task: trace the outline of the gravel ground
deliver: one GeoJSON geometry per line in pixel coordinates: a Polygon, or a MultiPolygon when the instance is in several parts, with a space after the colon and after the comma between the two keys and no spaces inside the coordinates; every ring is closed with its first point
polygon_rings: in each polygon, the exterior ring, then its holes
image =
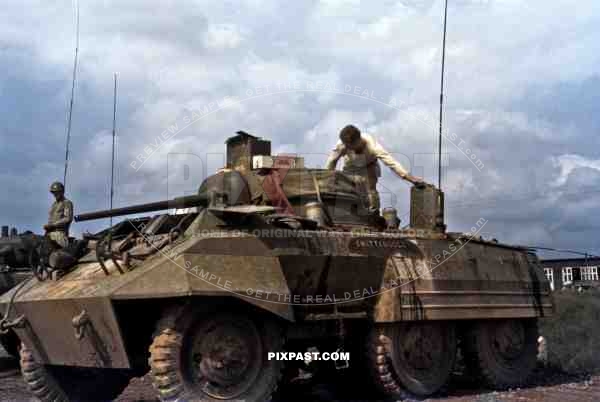
{"type": "MultiPolygon", "coordinates": [[[[476,383],[460,376],[455,376],[445,392],[441,395],[427,400],[432,402],[436,401],[467,402],[524,402],[529,401],[542,402],[593,402],[600,401],[600,376],[586,376],[578,377],[568,376],[548,370],[538,370],[535,374],[530,387],[500,392],[481,390],[476,383]]],[[[277,402],[323,402],[327,401],[346,402],[380,402],[362,394],[361,384],[338,383],[337,385],[325,384],[317,382],[309,384],[290,386],[284,390],[277,402]]],[[[0,347],[0,401],[36,401],[28,393],[18,371],[17,361],[8,357],[0,347]]],[[[152,386],[148,377],[134,379],[117,401],[122,402],[157,402],[152,386]]]]}

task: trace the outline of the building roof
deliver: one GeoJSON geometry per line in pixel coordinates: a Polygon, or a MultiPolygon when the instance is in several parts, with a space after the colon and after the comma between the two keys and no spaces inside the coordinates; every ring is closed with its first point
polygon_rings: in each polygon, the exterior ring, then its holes
{"type": "Polygon", "coordinates": [[[552,259],[547,259],[541,260],[541,265],[545,267],[566,267],[589,266],[600,266],[600,257],[589,257],[587,258],[574,258],[552,259]]]}

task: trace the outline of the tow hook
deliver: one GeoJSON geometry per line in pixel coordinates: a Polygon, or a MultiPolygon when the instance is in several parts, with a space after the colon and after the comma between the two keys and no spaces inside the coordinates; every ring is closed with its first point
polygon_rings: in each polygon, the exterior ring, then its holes
{"type": "Polygon", "coordinates": [[[89,317],[85,308],[80,314],[73,317],[72,322],[75,332],[75,338],[78,340],[82,340],[85,334],[85,329],[89,322],[89,317]]]}
{"type": "Polygon", "coordinates": [[[0,334],[4,335],[8,333],[12,328],[24,328],[26,325],[27,321],[24,315],[22,315],[11,321],[8,320],[8,318],[3,318],[5,319],[0,320],[0,334]]]}
{"type": "Polygon", "coordinates": [[[98,367],[110,367],[111,363],[110,353],[105,344],[94,327],[93,322],[84,308],[80,313],[72,318],[72,326],[73,324],[76,339],[81,342],[86,342],[93,350],[98,359],[97,363],[98,367]]]}

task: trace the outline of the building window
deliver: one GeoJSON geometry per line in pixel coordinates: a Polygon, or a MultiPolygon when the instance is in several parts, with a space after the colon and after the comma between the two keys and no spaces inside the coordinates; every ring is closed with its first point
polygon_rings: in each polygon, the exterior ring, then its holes
{"type": "Polygon", "coordinates": [[[544,273],[547,280],[549,281],[551,290],[554,290],[553,270],[552,268],[544,268],[544,273]]]}
{"type": "Polygon", "coordinates": [[[563,284],[574,281],[573,280],[573,272],[571,267],[566,267],[562,269],[562,280],[563,284]]]}
{"type": "Polygon", "coordinates": [[[589,281],[589,267],[583,267],[581,268],[581,272],[582,280],[585,281],[589,281]]]}
{"type": "Polygon", "coordinates": [[[593,266],[595,267],[583,267],[582,270],[582,279],[585,281],[598,281],[598,271],[597,267],[593,266]]]}

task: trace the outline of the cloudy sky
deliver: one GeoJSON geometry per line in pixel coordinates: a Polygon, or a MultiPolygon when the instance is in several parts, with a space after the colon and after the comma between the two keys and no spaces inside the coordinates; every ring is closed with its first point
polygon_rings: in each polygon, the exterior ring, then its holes
{"type": "MultiPolygon", "coordinates": [[[[372,1],[338,0],[284,2],[275,0],[166,2],[142,0],[118,1],[81,1],[80,54],[73,120],[67,191],[79,212],[108,207],[110,174],[113,74],[118,72],[117,151],[115,206],[150,201],[191,192],[201,178],[223,165],[224,140],[239,129],[272,139],[274,151],[303,153],[311,166],[322,165],[342,126],[351,122],[374,135],[407,166],[430,182],[437,181],[434,159],[438,111],[443,5],[439,0],[372,1]],[[182,178],[183,165],[191,166],[191,174],[182,178]],[[191,117],[197,120],[184,128],[191,117]]],[[[443,184],[447,197],[447,219],[450,231],[467,231],[480,217],[489,220],[483,234],[508,242],[600,252],[597,232],[600,227],[600,74],[600,5],[597,1],[535,0],[449,0],[447,47],[445,124],[448,131],[443,184]]],[[[0,189],[0,223],[39,232],[51,201],[48,184],[62,178],[75,37],[73,2],[19,1],[4,3],[0,15],[0,189]]],[[[386,171],[380,185],[385,205],[395,205],[403,213],[407,213],[408,186],[386,171]]],[[[107,222],[74,224],[75,233],[95,229],[107,222]]]]}

